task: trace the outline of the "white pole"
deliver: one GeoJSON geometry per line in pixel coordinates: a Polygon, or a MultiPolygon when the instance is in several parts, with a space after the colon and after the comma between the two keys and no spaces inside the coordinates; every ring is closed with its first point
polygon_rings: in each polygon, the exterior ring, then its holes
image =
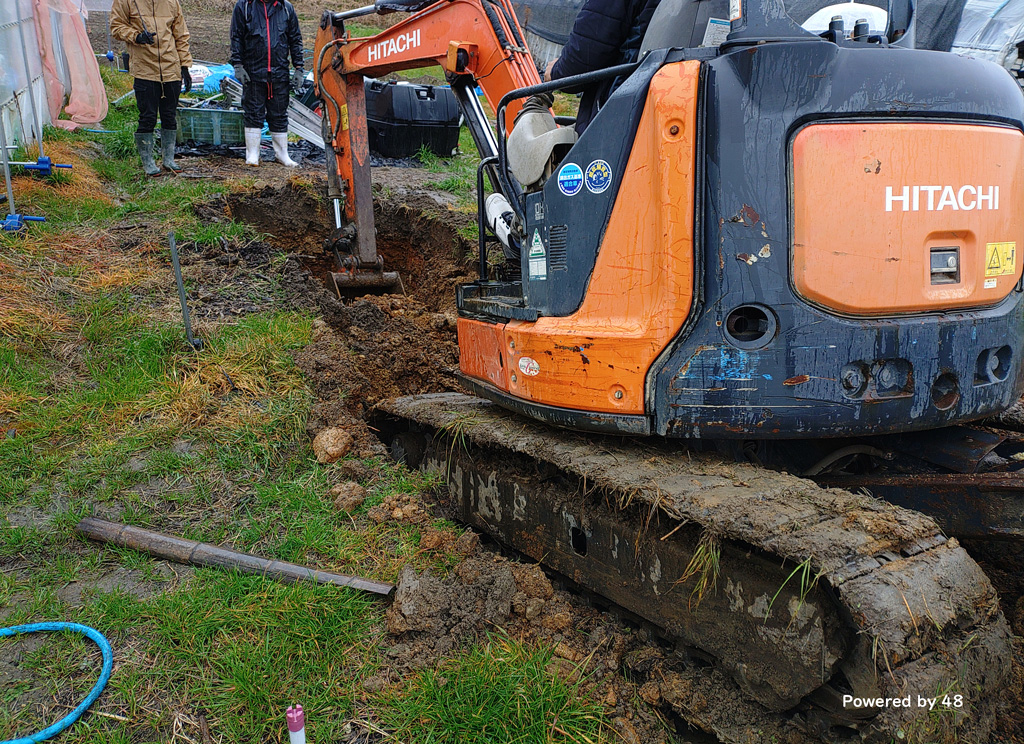
{"type": "Polygon", "coordinates": [[[36,129],[35,134],[37,138],[40,158],[44,156],[44,151],[42,127],[42,121],[36,101],[34,90],[34,82],[29,62],[26,39],[24,31],[24,22],[21,16],[21,0],[15,0],[15,4],[22,51],[28,84],[28,91],[33,118],[33,125],[36,129]]]}
{"type": "Polygon", "coordinates": [[[8,151],[7,153],[6,133],[3,123],[2,111],[0,111],[0,157],[2,159],[8,202],[8,214],[16,214],[13,191],[11,180],[8,151]]]}

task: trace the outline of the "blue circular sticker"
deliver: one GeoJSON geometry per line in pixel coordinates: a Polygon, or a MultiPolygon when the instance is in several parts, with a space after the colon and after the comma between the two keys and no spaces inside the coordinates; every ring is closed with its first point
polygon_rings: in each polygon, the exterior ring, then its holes
{"type": "Polygon", "coordinates": [[[611,185],[612,173],[610,166],[606,161],[599,159],[591,162],[586,171],[585,178],[586,185],[589,191],[596,194],[604,192],[611,185]]]}
{"type": "Polygon", "coordinates": [[[573,163],[569,163],[562,166],[557,177],[558,188],[565,196],[573,196],[580,192],[583,186],[584,176],[582,169],[577,165],[573,163]]]}

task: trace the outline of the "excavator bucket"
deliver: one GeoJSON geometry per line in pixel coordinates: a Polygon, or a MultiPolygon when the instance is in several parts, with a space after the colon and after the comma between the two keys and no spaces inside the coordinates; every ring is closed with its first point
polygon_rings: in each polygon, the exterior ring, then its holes
{"type": "Polygon", "coordinates": [[[396,271],[385,271],[383,257],[377,252],[375,235],[363,75],[324,75],[320,65],[331,65],[324,52],[334,48],[338,40],[334,35],[341,32],[326,13],[317,37],[318,58],[316,79],[319,95],[323,102],[323,134],[328,166],[328,195],[334,202],[335,230],[325,243],[325,249],[334,255],[337,270],[330,275],[339,298],[368,293],[387,293],[401,290],[401,279],[396,271]]]}

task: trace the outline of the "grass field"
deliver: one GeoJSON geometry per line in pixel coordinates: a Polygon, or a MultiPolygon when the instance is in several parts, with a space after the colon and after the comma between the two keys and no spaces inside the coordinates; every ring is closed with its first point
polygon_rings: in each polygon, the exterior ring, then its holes
{"type": "MultiPolygon", "coordinates": [[[[294,701],[305,705],[311,741],[343,741],[363,729],[403,742],[597,742],[610,736],[603,708],[579,694],[578,685],[550,672],[551,650],[495,634],[457,655],[384,685],[365,684],[387,665],[384,602],[343,588],[277,584],[260,577],[167,564],[140,553],[85,542],[72,531],[81,516],[95,515],[316,567],[393,582],[404,565],[446,573],[457,558],[420,548],[423,525],[365,520],[365,513],[392,494],[427,492],[432,481],[376,458],[361,463],[372,475],[367,501],[352,514],[338,513],[327,493],[346,463],[317,464],[306,428],[313,393],[293,357],[312,338],[315,315],[289,307],[274,270],[285,256],[271,256],[269,300],[261,311],[202,325],[206,348],[198,354],[184,343],[164,238],[172,230],[183,245],[259,239],[244,223],[203,221],[193,207],[226,192],[251,188],[253,177],[144,179],[132,150],[133,107],[112,111],[103,127],[114,135],[49,132],[48,154],[76,169],[51,181],[16,178],[19,211],[48,217],[24,236],[0,235],[0,426],[0,626],[65,619],[94,625],[113,642],[116,666],[107,690],[90,712],[58,742],[270,742],[287,740],[283,709],[294,701]]],[[[62,637],[0,640],[0,739],[28,735],[68,713],[95,682],[100,655],[86,640],[62,637]]],[[[452,188],[464,188],[468,172],[462,163],[447,169],[452,188]]],[[[456,534],[459,526],[431,519],[428,528],[456,534]]],[[[111,99],[124,89],[124,79],[110,78],[111,99]]]]}

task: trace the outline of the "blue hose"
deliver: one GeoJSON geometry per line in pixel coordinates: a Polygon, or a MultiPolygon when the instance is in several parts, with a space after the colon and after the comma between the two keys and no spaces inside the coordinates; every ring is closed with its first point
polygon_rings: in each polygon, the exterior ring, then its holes
{"type": "Polygon", "coordinates": [[[74,723],[98,698],[108,681],[112,670],[112,650],[110,644],[102,634],[93,628],[76,623],[58,622],[45,622],[16,626],[0,629],[0,637],[39,632],[71,631],[85,635],[99,646],[103,661],[101,673],[98,680],[86,698],[73,711],[58,722],[31,736],[0,742],[0,744],[35,744],[55,736],[74,723]]]}

